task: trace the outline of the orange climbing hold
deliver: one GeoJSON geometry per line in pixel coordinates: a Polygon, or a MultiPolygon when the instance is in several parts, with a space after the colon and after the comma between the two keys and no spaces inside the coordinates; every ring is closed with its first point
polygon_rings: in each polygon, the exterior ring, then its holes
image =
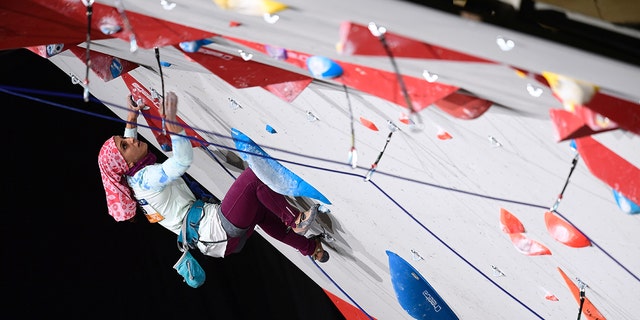
{"type": "Polygon", "coordinates": [[[371,121],[365,118],[361,117],[360,118],[360,122],[366,127],[374,131],[379,131],[379,130],[375,124],[371,121]]]}
{"type": "MultiPolygon", "coordinates": [[[[589,299],[585,297],[584,302],[582,308],[582,313],[586,318],[588,320],[607,320],[598,310],[592,303],[589,299]]],[[[574,298],[579,305],[580,303],[580,290],[576,284],[564,273],[562,269],[558,267],[557,268],[570,290],[574,298]]]]}
{"type": "Polygon", "coordinates": [[[452,136],[446,131],[442,129],[440,129],[437,135],[438,139],[443,140],[447,140],[452,139],[452,136]]]}
{"type": "Polygon", "coordinates": [[[591,245],[590,240],[575,227],[563,219],[559,217],[549,210],[545,214],[545,223],[548,231],[554,239],[568,246],[576,248],[586,247],[591,245]]]}
{"type": "Polygon", "coordinates": [[[547,294],[544,298],[550,301],[559,301],[559,300],[555,295],[551,294],[547,294]]]}
{"type": "Polygon", "coordinates": [[[513,244],[519,252],[529,256],[547,255],[551,255],[551,251],[547,247],[536,241],[528,238],[524,234],[520,233],[510,233],[509,235],[513,244]]]}
{"type": "Polygon", "coordinates": [[[507,210],[503,208],[500,208],[500,219],[501,227],[502,231],[508,234],[515,233],[522,233],[526,231],[522,223],[512,214],[507,210]]]}

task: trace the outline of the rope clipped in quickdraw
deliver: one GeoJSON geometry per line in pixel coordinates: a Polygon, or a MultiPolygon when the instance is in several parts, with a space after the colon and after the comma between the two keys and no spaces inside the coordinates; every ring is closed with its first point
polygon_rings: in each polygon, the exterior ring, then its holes
{"type": "Polygon", "coordinates": [[[373,22],[368,23],[368,28],[371,34],[378,38],[382,44],[385,51],[390,59],[391,63],[393,67],[399,84],[406,104],[410,111],[411,129],[417,131],[422,129],[422,120],[420,116],[416,111],[410,98],[405,84],[402,76],[396,63],[395,59],[389,46],[386,40],[385,35],[387,30],[383,27],[379,27],[373,22]]]}
{"type": "Polygon", "coordinates": [[[157,138],[158,142],[160,145],[163,151],[168,152],[172,150],[171,144],[170,143],[170,139],[167,133],[166,126],[166,118],[164,100],[165,91],[164,90],[164,79],[162,71],[162,64],[160,58],[159,48],[155,46],[155,54],[159,69],[159,72],[161,80],[161,96],[158,98],[162,106],[162,133],[157,138]]]}
{"type": "Polygon", "coordinates": [[[557,209],[563,197],[563,195],[568,185],[571,176],[573,172],[576,167],[579,156],[579,152],[578,154],[577,151],[572,161],[572,165],[568,175],[565,181],[565,183],[554,204],[550,209],[551,212],[555,212],[557,209]]]}
{"type": "Polygon", "coordinates": [[[385,144],[374,163],[372,165],[365,178],[365,181],[370,181],[372,175],[375,171],[377,168],[378,164],[386,149],[390,141],[393,134],[398,128],[390,121],[388,121],[389,128],[390,132],[387,137],[385,144]]]}
{"type": "Polygon", "coordinates": [[[85,59],[86,69],[85,78],[83,84],[84,90],[83,94],[83,98],[85,102],[89,102],[89,72],[91,64],[90,55],[91,28],[91,20],[93,12],[92,5],[95,0],[82,0],[83,4],[88,8],[86,13],[87,17],[87,22],[86,45],[86,54],[85,59]]]}
{"type": "Polygon", "coordinates": [[[350,116],[351,134],[351,150],[350,148],[348,159],[351,166],[354,170],[357,166],[357,151],[355,145],[355,135],[354,124],[353,113],[347,86],[343,84],[343,86],[346,96],[348,104],[350,116]]]}
{"type": "Polygon", "coordinates": [[[124,6],[121,0],[117,0],[115,3],[117,9],[123,21],[125,27],[125,31],[129,32],[130,46],[130,52],[134,52],[137,51],[138,47],[136,37],[132,27],[129,21],[125,11],[124,6]]]}
{"type": "Polygon", "coordinates": [[[587,285],[578,279],[577,279],[580,285],[580,303],[578,313],[577,320],[580,320],[584,304],[585,298],[585,289],[587,286],[587,285]]]}

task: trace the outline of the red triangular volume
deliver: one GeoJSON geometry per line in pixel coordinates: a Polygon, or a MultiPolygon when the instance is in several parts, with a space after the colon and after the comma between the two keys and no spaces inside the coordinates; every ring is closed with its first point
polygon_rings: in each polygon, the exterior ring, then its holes
{"type": "MultiPolygon", "coordinates": [[[[389,32],[385,32],[385,39],[394,57],[411,58],[432,59],[452,61],[459,61],[489,63],[495,62],[478,57],[412,39],[389,32]]],[[[387,53],[379,39],[371,34],[367,26],[345,21],[340,25],[340,41],[338,44],[338,52],[347,55],[356,55],[387,56],[387,53]]]]}
{"type": "Polygon", "coordinates": [[[330,299],[336,306],[346,319],[351,320],[377,320],[374,318],[369,316],[359,309],[347,302],[325,289],[322,289],[330,299]]]}
{"type": "Polygon", "coordinates": [[[588,108],[576,105],[573,112],[560,109],[550,109],[549,113],[554,125],[556,132],[556,137],[557,141],[561,141],[578,138],[608,131],[614,130],[619,128],[616,123],[601,115],[593,111],[588,108]]]}
{"type": "MultiPolygon", "coordinates": [[[[128,74],[123,74],[122,78],[135,100],[142,99],[143,103],[150,108],[141,112],[150,127],[158,143],[162,146],[166,144],[170,144],[170,140],[167,140],[167,137],[162,134],[162,120],[160,104],[152,97],[150,92],[132,76],[128,74]]],[[[181,119],[177,116],[177,122],[185,129],[185,133],[189,136],[197,139],[191,139],[191,143],[192,147],[198,147],[202,145],[199,141],[206,141],[181,119]]]]}
{"type": "Polygon", "coordinates": [[[237,88],[245,88],[259,86],[265,87],[269,85],[290,82],[310,80],[311,77],[250,60],[246,61],[242,58],[219,51],[204,47],[195,52],[191,53],[185,52],[187,56],[207,69],[231,85],[237,88]]]}
{"type": "MultiPolygon", "coordinates": [[[[589,320],[607,320],[598,310],[589,299],[585,296],[584,301],[582,308],[582,314],[589,320]]],[[[557,269],[560,273],[571,292],[574,298],[579,305],[580,303],[580,290],[568,276],[564,273],[562,269],[558,267],[557,269]]]]}
{"type": "MultiPolygon", "coordinates": [[[[396,73],[367,67],[362,65],[353,64],[340,61],[334,61],[342,67],[343,71],[342,75],[334,80],[359,90],[381,98],[401,106],[408,107],[406,100],[399,84],[396,73]]],[[[403,76],[407,91],[415,111],[419,111],[444,98],[457,91],[458,87],[437,83],[430,83],[421,78],[403,76]]],[[[311,56],[310,54],[291,50],[286,50],[286,56],[283,60],[307,71],[306,62],[311,56]]],[[[245,40],[228,37],[224,37],[230,40],[267,54],[267,50],[265,45],[245,40]]]]}
{"type": "Polygon", "coordinates": [[[545,214],[545,223],[548,231],[553,238],[559,242],[571,247],[578,248],[590,246],[591,244],[590,240],[585,235],[572,225],[552,212],[548,210],[545,214]]]}
{"type": "Polygon", "coordinates": [[[586,166],[588,167],[592,174],[623,195],[634,203],[640,203],[640,169],[591,137],[584,137],[575,140],[578,151],[586,166]]]}
{"type": "MultiPolygon", "coordinates": [[[[215,36],[216,34],[155,18],[130,11],[125,10],[126,17],[135,35],[137,45],[142,48],[147,49],[177,44],[186,41],[208,38],[215,36]]],[[[107,37],[115,37],[129,42],[131,35],[131,30],[126,30],[121,15],[115,7],[109,6],[95,2],[92,6],[92,30],[97,30],[91,34],[93,40],[100,38],[105,38],[105,36],[100,30],[100,26],[106,23],[120,26],[122,31],[113,34],[107,37]]],[[[85,37],[87,19],[86,15],[87,7],[80,1],[63,1],[37,0],[41,5],[49,8],[57,12],[64,12],[66,19],[61,21],[74,21],[82,26],[79,30],[82,30],[85,37]]]]}
{"type": "MultiPolygon", "coordinates": [[[[379,97],[403,107],[408,108],[406,100],[398,80],[397,75],[393,72],[385,71],[360,65],[343,62],[340,63],[344,71],[342,76],[335,79],[335,81],[379,97]]],[[[406,87],[407,93],[412,103],[415,112],[420,111],[426,108],[435,102],[444,98],[458,90],[459,88],[454,86],[437,83],[430,83],[421,78],[402,76],[406,87]]]]}
{"type": "MultiPolygon", "coordinates": [[[[181,42],[210,38],[216,36],[216,34],[209,32],[166,21],[129,11],[126,10],[127,18],[133,29],[138,46],[145,49],[151,49],[153,48],[179,44],[181,42]]],[[[130,32],[124,31],[113,35],[125,41],[130,41],[130,32]]],[[[112,8],[110,15],[115,19],[119,19],[120,16],[116,9],[112,8]]]]}
{"type": "Polygon", "coordinates": [[[500,222],[502,231],[508,234],[515,233],[522,233],[526,231],[522,223],[510,212],[504,208],[500,208],[500,222]]]}
{"type": "Polygon", "coordinates": [[[555,129],[555,137],[557,142],[588,136],[597,133],[584,123],[583,119],[571,112],[560,109],[550,109],[549,114],[555,129]]]}
{"type": "Polygon", "coordinates": [[[634,133],[640,135],[640,104],[611,96],[598,91],[589,102],[584,104],[584,106],[614,122],[617,126],[634,133]]]}
{"type": "MultiPolygon", "coordinates": [[[[138,67],[139,65],[133,62],[99,52],[91,51],[90,56],[91,64],[90,62],[90,67],[102,80],[106,82],[118,77],[138,67]]],[[[86,55],[86,49],[75,46],[69,49],[73,54],[85,63],[86,55]]]]}
{"type": "MultiPolygon", "coordinates": [[[[4,1],[0,4],[1,12],[6,13],[4,26],[14,25],[20,27],[12,32],[4,32],[8,35],[16,35],[2,41],[1,48],[14,48],[34,46],[56,43],[80,43],[86,41],[87,8],[81,1],[45,0],[26,0],[22,1],[4,1]],[[8,24],[7,19],[14,22],[8,24]]],[[[134,32],[138,46],[147,49],[169,45],[177,44],[184,41],[214,37],[213,33],[165,21],[129,11],[125,11],[130,24],[134,32]]],[[[126,41],[130,40],[131,32],[125,29],[121,16],[116,8],[95,2],[92,6],[91,39],[92,41],[116,37],[126,41]],[[111,35],[106,35],[100,31],[100,26],[106,23],[120,25],[122,31],[111,35]]]]}
{"type": "MultiPolygon", "coordinates": [[[[262,85],[264,89],[272,93],[287,102],[291,102],[313,81],[312,77],[305,76],[302,79],[295,77],[301,80],[294,80],[278,83],[273,83],[262,85]]],[[[251,49],[268,55],[275,59],[286,60],[287,58],[286,49],[272,47],[254,42],[230,37],[224,37],[227,39],[243,45],[251,49]],[[278,53],[275,58],[272,51],[277,51],[278,53]]],[[[298,66],[301,68],[305,68],[304,62],[298,66]]]]}
{"type": "Polygon", "coordinates": [[[490,101],[465,94],[455,92],[433,103],[443,111],[456,118],[466,120],[476,119],[486,112],[490,108],[493,103],[490,101]]]}
{"type": "Polygon", "coordinates": [[[603,132],[612,130],[619,129],[619,125],[613,121],[609,118],[602,115],[594,111],[589,108],[582,106],[577,105],[573,107],[575,108],[574,113],[581,117],[587,126],[588,126],[593,130],[597,132],[603,132]]]}
{"type": "MultiPolygon", "coordinates": [[[[10,49],[55,44],[75,44],[85,42],[87,29],[86,7],[79,1],[75,2],[67,1],[22,0],[20,1],[0,1],[0,12],[2,12],[3,25],[2,40],[0,44],[0,49],[10,49]],[[69,19],[68,11],[83,17],[83,19],[69,19]],[[67,7],[61,10],[55,5],[63,5],[67,7]]],[[[110,38],[103,34],[96,28],[91,28],[92,40],[110,38]]]]}
{"type": "Polygon", "coordinates": [[[285,82],[272,84],[261,86],[266,90],[270,92],[285,101],[290,102],[294,101],[297,96],[314,80],[311,78],[301,80],[293,81],[289,81],[285,82]]]}

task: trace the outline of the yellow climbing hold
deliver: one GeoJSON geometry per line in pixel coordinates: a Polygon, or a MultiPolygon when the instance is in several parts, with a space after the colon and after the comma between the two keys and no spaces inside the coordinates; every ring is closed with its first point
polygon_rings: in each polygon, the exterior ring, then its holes
{"type": "Polygon", "coordinates": [[[549,84],[552,91],[561,101],[567,111],[573,111],[576,105],[583,105],[589,102],[593,96],[598,90],[597,86],[589,83],[554,73],[544,71],[542,74],[549,84]]]}
{"type": "Polygon", "coordinates": [[[213,0],[214,3],[222,9],[237,12],[242,14],[251,15],[261,16],[265,14],[273,14],[277,12],[281,11],[287,8],[287,5],[282,3],[270,0],[213,0]]]}

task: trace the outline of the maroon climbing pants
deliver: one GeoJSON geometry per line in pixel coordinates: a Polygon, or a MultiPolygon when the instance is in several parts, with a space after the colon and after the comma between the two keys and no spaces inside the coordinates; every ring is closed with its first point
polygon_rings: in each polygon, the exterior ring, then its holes
{"type": "MultiPolygon", "coordinates": [[[[232,185],[222,201],[221,206],[221,213],[235,226],[242,229],[247,229],[245,239],[252,233],[256,224],[270,236],[298,250],[304,255],[311,255],[315,248],[315,241],[311,240],[288,229],[289,225],[292,228],[299,213],[297,208],[291,205],[283,195],[275,192],[260,180],[251,169],[247,168],[240,175],[232,185]]],[[[243,239],[229,237],[225,256],[234,252],[238,245],[243,239]]]]}

